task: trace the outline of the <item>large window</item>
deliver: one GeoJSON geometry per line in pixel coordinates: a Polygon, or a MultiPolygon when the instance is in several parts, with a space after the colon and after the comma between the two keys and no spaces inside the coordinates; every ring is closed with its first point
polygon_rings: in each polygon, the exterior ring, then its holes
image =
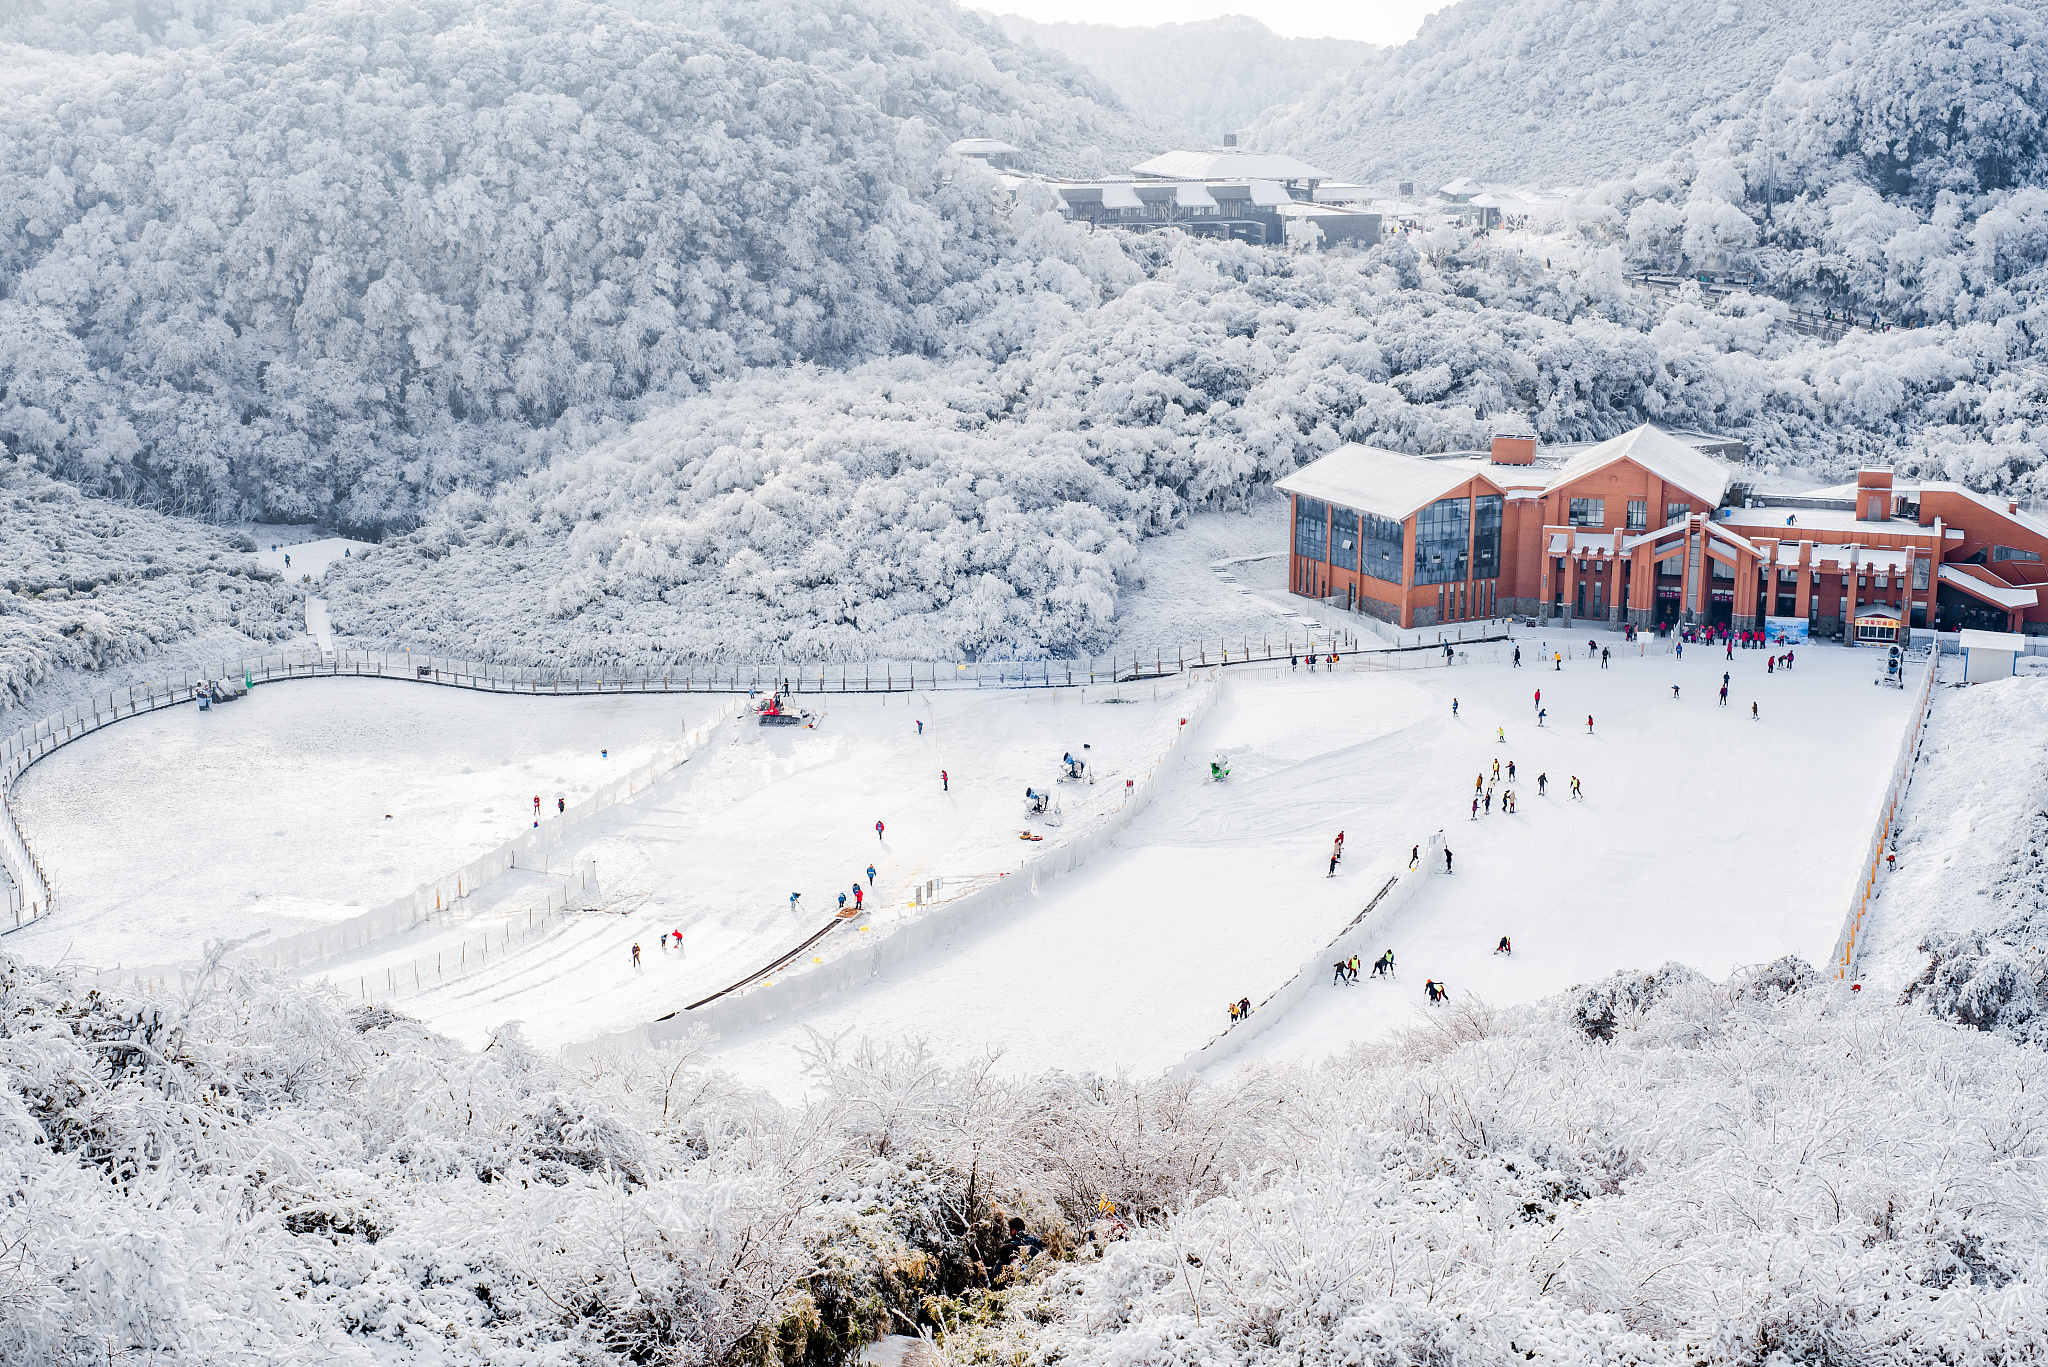
{"type": "Polygon", "coordinates": [[[2038,562],[2042,557],[2036,552],[2004,546],[1994,545],[1992,549],[1992,560],[1997,561],[2023,561],[2038,562]]]}
{"type": "Polygon", "coordinates": [[[1604,498],[1574,498],[1569,500],[1569,515],[1570,525],[1581,527],[1604,527],[1604,498]]]}
{"type": "Polygon", "coordinates": [[[1500,572],[1500,547],[1504,499],[1502,495],[1481,495],[1476,497],[1473,545],[1474,577],[1484,580],[1497,577],[1500,572]]]}
{"type": "Polygon", "coordinates": [[[1428,506],[1418,516],[1414,584],[1460,582],[1468,577],[1468,558],[1470,523],[1470,500],[1465,497],[1440,500],[1428,506]]]}
{"type": "Polygon", "coordinates": [[[1360,569],[1366,575],[1397,584],[1401,582],[1403,559],[1403,526],[1402,521],[1360,513],[1361,549],[1360,569]]]}
{"type": "Polygon", "coordinates": [[[1930,560],[1924,557],[1914,559],[1912,571],[1912,588],[1923,591],[1928,587],[1930,578],[1930,560]]]}
{"type": "Polygon", "coordinates": [[[1648,504],[1647,500],[1628,500],[1626,507],[1626,528],[1630,530],[1647,530],[1648,504]]]}
{"type": "Polygon", "coordinates": [[[1354,572],[1357,568],[1357,516],[1354,511],[1333,506],[1329,563],[1336,569],[1354,572]]]}
{"type": "Polygon", "coordinates": [[[1665,520],[1665,526],[1683,520],[1690,515],[1690,504],[1687,502],[1667,502],[1665,520]]]}
{"type": "Polygon", "coordinates": [[[1322,501],[1296,496],[1295,554],[1315,560],[1327,559],[1328,505],[1322,501]]]}

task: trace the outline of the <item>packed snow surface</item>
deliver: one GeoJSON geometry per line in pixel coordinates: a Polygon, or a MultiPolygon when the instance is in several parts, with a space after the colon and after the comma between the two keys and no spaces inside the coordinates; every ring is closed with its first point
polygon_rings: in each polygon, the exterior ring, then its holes
{"type": "MultiPolygon", "coordinates": [[[[1456,868],[1379,929],[1399,979],[1319,988],[1245,1056],[1313,1060],[1414,1019],[1427,977],[1498,1004],[1526,1002],[1617,970],[1683,961],[1717,977],[1791,953],[1822,964],[1833,946],[1912,699],[1873,684],[1873,653],[1810,645],[1791,672],[1766,673],[1764,653],[1621,645],[1606,669],[1561,634],[1524,636],[1522,668],[1499,646],[1471,646],[1457,667],[1235,672],[1147,810],[1103,855],[858,988],[718,1044],[739,1072],[790,1093],[802,1085],[795,1046],[825,1036],[924,1037],[948,1060],[1001,1051],[1008,1069],[1163,1067],[1222,1030],[1227,999],[1262,999],[1326,944],[1435,831],[1444,831],[1456,868]],[[1473,781],[1503,765],[1493,810],[1470,818],[1473,781]],[[1327,854],[1341,829],[1347,855],[1333,878],[1327,854]],[[1577,651],[1560,669],[1536,667],[1549,650],[1577,651]],[[1222,755],[1231,777],[1210,782],[1209,760],[1222,755]]],[[[561,858],[596,861],[602,897],[469,974],[436,983],[429,964],[455,961],[467,936],[534,912],[545,890],[508,874],[448,917],[307,974],[421,982],[393,1005],[469,1042],[512,1020],[543,1047],[587,1039],[667,1014],[762,967],[823,924],[857,881],[870,907],[794,964],[797,972],[891,925],[932,878],[947,898],[1017,869],[1029,855],[1100,825],[1177,730],[1183,694],[1116,705],[1061,692],[828,698],[817,729],[731,724],[707,750],[641,795],[577,827],[561,858]],[[1022,790],[1047,785],[1068,750],[1091,757],[1101,781],[1060,787],[1061,823],[1027,822],[1022,790]],[[683,930],[683,952],[658,951],[657,935],[683,930]]],[[[709,699],[506,699],[388,682],[326,681],[267,688],[208,715],[184,709],[113,728],[37,767],[24,787],[24,816],[66,894],[64,917],[20,941],[31,956],[159,962],[196,953],[204,939],[299,929],[401,892],[524,827],[531,798],[623,773],[709,699]]]]}
{"type": "Polygon", "coordinates": [[[535,795],[551,813],[558,797],[570,803],[649,760],[657,746],[680,741],[686,720],[710,716],[711,699],[665,697],[519,698],[386,680],[320,679],[266,684],[205,713],[186,705],[124,721],[75,742],[31,768],[17,787],[17,811],[62,897],[61,915],[9,938],[9,950],[44,962],[63,955],[94,966],[172,963],[195,956],[207,940],[258,941],[351,917],[451,871],[531,826],[535,795]]]}

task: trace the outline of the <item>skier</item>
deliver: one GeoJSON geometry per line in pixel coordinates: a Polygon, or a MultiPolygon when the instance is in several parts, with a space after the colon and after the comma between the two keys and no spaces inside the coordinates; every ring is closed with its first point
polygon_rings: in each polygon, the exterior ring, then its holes
{"type": "Polygon", "coordinates": [[[856,911],[862,910],[864,903],[864,889],[858,882],[853,886],[852,891],[855,903],[856,911]]]}
{"type": "Polygon", "coordinates": [[[1426,979],[1424,989],[1427,1000],[1433,1004],[1439,1001],[1441,994],[1439,987],[1433,979],[1426,979]]]}
{"type": "Polygon", "coordinates": [[[1499,781],[1501,766],[1500,761],[1496,758],[1493,762],[1492,768],[1494,781],[1499,781]]]}
{"type": "Polygon", "coordinates": [[[565,814],[565,798],[558,795],[557,802],[558,814],[565,814]]]}
{"type": "Polygon", "coordinates": [[[1516,779],[1516,763],[1512,759],[1508,762],[1507,769],[1507,774],[1508,778],[1511,783],[1516,779]]]}
{"type": "Polygon", "coordinates": [[[641,946],[636,942],[631,945],[631,962],[633,967],[638,968],[641,963],[641,946]]]}
{"type": "Polygon", "coordinates": [[[1719,690],[1719,700],[1718,705],[1724,708],[1727,704],[1728,686],[1724,683],[1719,690]]]}
{"type": "Polygon", "coordinates": [[[1601,667],[1604,669],[1609,667],[1610,650],[1603,647],[1600,653],[1601,667]]]}
{"type": "Polygon", "coordinates": [[[1583,797],[1579,778],[1573,775],[1570,780],[1570,794],[1572,799],[1582,799],[1583,797]]]}
{"type": "Polygon", "coordinates": [[[1554,660],[1554,670],[1561,673],[1561,652],[1553,652],[1554,660]]]}
{"type": "Polygon", "coordinates": [[[921,719],[915,721],[917,731],[917,735],[921,737],[923,729],[924,723],[921,719]]]}
{"type": "Polygon", "coordinates": [[[1504,727],[1497,727],[1497,743],[1501,744],[1505,743],[1504,727]]]}
{"type": "Polygon", "coordinates": [[[1758,704],[1753,701],[1752,706],[1752,719],[1754,720],[1758,719],[1758,704]]]}
{"type": "Polygon", "coordinates": [[[541,806],[541,799],[539,795],[533,796],[533,805],[534,811],[537,815],[541,806]]]}
{"type": "Polygon", "coordinates": [[[793,913],[798,909],[798,904],[801,894],[798,892],[792,892],[789,897],[789,905],[793,913]]]}
{"type": "Polygon", "coordinates": [[[1447,845],[1444,849],[1445,869],[1446,874],[1452,873],[1453,855],[1452,850],[1447,845]]]}
{"type": "Polygon", "coordinates": [[[1412,847],[1410,869],[1414,869],[1419,863],[1419,844],[1412,847]]]}
{"type": "Polygon", "coordinates": [[[1347,962],[1341,959],[1334,964],[1333,985],[1347,982],[1347,962]]]}
{"type": "Polygon", "coordinates": [[[1486,813],[1490,815],[1492,806],[1493,796],[1492,790],[1489,786],[1484,796],[1484,806],[1486,813]]]}
{"type": "Polygon", "coordinates": [[[672,931],[672,936],[675,942],[675,947],[679,952],[683,947],[683,936],[681,931],[679,929],[672,931]]]}
{"type": "Polygon", "coordinates": [[[1454,718],[1458,715],[1459,709],[1459,703],[1458,699],[1454,697],[1453,702],[1453,712],[1454,718]]]}
{"type": "Polygon", "coordinates": [[[871,888],[873,880],[876,875],[876,869],[871,863],[865,870],[867,883],[871,888]]]}
{"type": "Polygon", "coordinates": [[[876,831],[879,843],[883,840],[884,824],[881,820],[877,820],[874,827],[876,831]]]}
{"type": "Polygon", "coordinates": [[[1680,692],[1680,686],[1674,683],[1671,687],[1672,696],[1673,700],[1678,700],[1680,692]]]}
{"type": "Polygon", "coordinates": [[[1521,652],[1518,644],[1513,651],[1512,661],[1513,667],[1517,668],[1521,667],[1521,652]]]}
{"type": "Polygon", "coordinates": [[[1539,773],[1537,780],[1539,791],[1539,797],[1546,795],[1547,783],[1547,773],[1539,773]]]}
{"type": "Polygon", "coordinates": [[[941,772],[942,786],[942,792],[949,792],[949,778],[948,771],[942,768],[941,772]]]}
{"type": "Polygon", "coordinates": [[[1775,669],[1776,657],[1774,656],[1767,659],[1767,675],[1774,673],[1775,669]]]}
{"type": "Polygon", "coordinates": [[[1359,974],[1359,958],[1355,953],[1348,959],[1348,980],[1354,983],[1357,979],[1359,974]]]}
{"type": "Polygon", "coordinates": [[[1534,691],[1534,698],[1532,706],[1540,711],[1541,689],[1539,688],[1534,691]]]}
{"type": "Polygon", "coordinates": [[[1592,715],[1588,713],[1587,722],[1587,726],[1589,735],[1594,733],[1594,720],[1592,715]]]}
{"type": "Polygon", "coordinates": [[[1721,683],[1725,687],[1731,682],[1731,674],[1725,670],[1721,683]]]}
{"type": "Polygon", "coordinates": [[[1236,1001],[1229,1001],[1227,1005],[1230,1023],[1233,1025],[1237,1023],[1239,1019],[1239,1010],[1236,1001]]]}
{"type": "Polygon", "coordinates": [[[1251,1012],[1251,1006],[1248,997],[1240,999],[1239,1010],[1240,1018],[1248,1017],[1251,1012]]]}
{"type": "Polygon", "coordinates": [[[1538,723],[1540,727],[1544,726],[1547,715],[1547,710],[1538,710],[1538,723]]]}
{"type": "Polygon", "coordinates": [[[1496,954],[1512,954],[1509,936],[1503,935],[1500,940],[1494,952],[1496,954]]]}
{"type": "Polygon", "coordinates": [[[1475,795],[1483,789],[1485,780],[1484,771],[1475,776],[1475,795]]]}
{"type": "Polygon", "coordinates": [[[1471,805],[1471,820],[1476,821],[1478,814],[1480,803],[1480,798],[1475,796],[1471,805]]]}

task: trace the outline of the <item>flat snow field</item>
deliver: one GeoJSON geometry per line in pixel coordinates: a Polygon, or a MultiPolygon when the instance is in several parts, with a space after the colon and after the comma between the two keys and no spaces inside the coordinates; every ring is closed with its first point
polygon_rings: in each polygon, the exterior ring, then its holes
{"type": "Polygon", "coordinates": [[[1815,645],[1799,650],[1795,671],[1766,676],[1763,652],[1617,653],[1609,669],[1579,657],[1558,670],[1535,668],[1535,654],[1567,643],[1538,633],[1523,642],[1527,667],[1475,661],[1456,668],[1232,680],[1223,705],[1152,807],[1109,852],[1015,908],[859,988],[719,1045],[739,1071],[784,1092],[800,1087],[795,1049],[809,1034],[926,1038],[947,1058],[999,1050],[1016,1069],[1165,1067],[1223,1028],[1228,999],[1261,999],[1333,935],[1433,831],[1443,830],[1456,860],[1375,942],[1396,952],[1398,981],[1330,987],[1327,968],[1308,1002],[1224,1067],[1246,1058],[1310,1060],[1407,1022],[1421,1009],[1426,976],[1501,1004],[1526,1002],[1616,970],[1680,960],[1715,976],[1791,952],[1819,964],[1831,951],[1911,703],[1906,692],[1872,686],[1876,653],[1815,645]],[[1468,817],[1475,774],[1516,761],[1518,813],[1468,817]],[[1230,781],[1210,784],[1204,761],[1218,747],[1233,758],[1230,781]],[[1342,828],[1348,854],[1337,878],[1326,878],[1327,851],[1342,828]],[[1532,693],[1541,687],[1549,723],[1537,728],[1532,693]],[[1733,674],[1729,706],[1715,701],[1723,670],[1733,674]],[[1503,933],[1515,944],[1512,957],[1491,953],[1503,933]],[[1586,797],[1568,796],[1574,774],[1586,797]]]}
{"type": "Polygon", "coordinates": [[[532,825],[532,797],[573,802],[648,760],[657,746],[682,740],[685,720],[709,717],[714,701],[674,697],[518,698],[385,680],[319,679],[272,682],[205,713],[186,705],[116,724],[68,746],[33,767],[18,785],[17,811],[62,897],[59,916],[7,937],[6,948],[42,962],[64,957],[93,966],[175,963],[195,956],[209,939],[255,942],[347,918],[449,872],[532,825]]]}

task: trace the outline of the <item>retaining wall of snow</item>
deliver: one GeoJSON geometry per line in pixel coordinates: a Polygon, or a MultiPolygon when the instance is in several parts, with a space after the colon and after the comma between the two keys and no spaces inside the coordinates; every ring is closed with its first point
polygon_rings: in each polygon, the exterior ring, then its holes
{"type": "Polygon", "coordinates": [[[1324,948],[1305,962],[1286,982],[1255,1007],[1249,1017],[1235,1023],[1166,1070],[1170,1079],[1196,1074],[1221,1063],[1280,1022],[1289,1010],[1300,1003],[1331,965],[1354,954],[1368,958],[1368,940],[1391,918],[1407,907],[1426,888],[1440,861],[1445,840],[1441,832],[1428,838],[1418,864],[1388,880],[1354,919],[1324,948]]]}
{"type": "Polygon", "coordinates": [[[1146,775],[1134,782],[1128,800],[1102,827],[1058,846],[993,884],[946,903],[852,951],[817,966],[787,974],[694,1010],[680,1011],[656,1021],[565,1047],[564,1056],[579,1057],[620,1047],[651,1047],[682,1038],[703,1026],[722,1036],[757,1026],[863,984],[895,964],[905,962],[960,931],[1034,893],[1052,879],[1071,872],[1105,850],[1148,805],[1164,780],[1166,765],[1190,746],[1222,694],[1221,672],[1212,670],[1208,678],[1189,683],[1184,723],[1146,775]]]}

